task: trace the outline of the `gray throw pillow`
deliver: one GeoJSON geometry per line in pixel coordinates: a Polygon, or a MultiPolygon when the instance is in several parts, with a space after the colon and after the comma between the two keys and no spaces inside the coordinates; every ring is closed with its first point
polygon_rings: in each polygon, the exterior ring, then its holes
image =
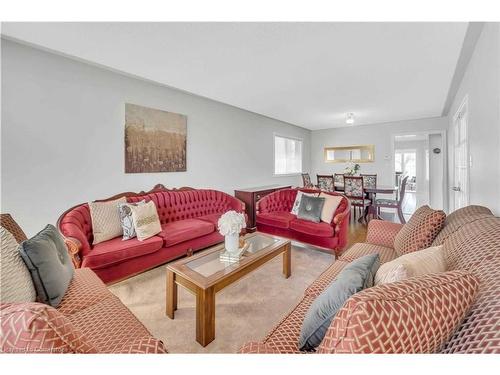
{"type": "Polygon", "coordinates": [[[39,300],[44,303],[52,306],[57,307],[61,301],[72,279],[74,273],[74,269],[62,236],[54,226],[49,224],[40,232],[33,237],[27,240],[22,242],[19,249],[22,257],[31,274],[39,300]]]}
{"type": "Polygon", "coordinates": [[[319,223],[321,220],[321,215],[323,206],[325,202],[325,198],[315,197],[311,197],[306,195],[302,195],[302,196],[297,216],[300,219],[306,220],[319,223]]]}
{"type": "Polygon", "coordinates": [[[345,267],[337,277],[314,301],[307,312],[303,322],[299,339],[299,350],[311,351],[320,345],[334,317],[347,300],[356,293],[362,290],[373,286],[375,273],[379,267],[380,263],[378,254],[370,254],[355,260],[345,267]]]}

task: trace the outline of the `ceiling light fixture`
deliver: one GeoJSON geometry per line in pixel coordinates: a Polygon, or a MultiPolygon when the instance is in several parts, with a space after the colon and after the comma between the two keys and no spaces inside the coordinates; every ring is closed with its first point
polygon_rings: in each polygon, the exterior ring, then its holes
{"type": "Polygon", "coordinates": [[[347,113],[346,118],[346,123],[350,125],[352,125],[354,122],[354,113],[347,113]]]}

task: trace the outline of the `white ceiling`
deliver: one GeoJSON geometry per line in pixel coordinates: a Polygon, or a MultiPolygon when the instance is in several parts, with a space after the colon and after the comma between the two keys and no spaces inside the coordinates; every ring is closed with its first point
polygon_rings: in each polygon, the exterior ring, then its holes
{"type": "Polygon", "coordinates": [[[467,23],[3,23],[1,34],[190,92],[310,129],[318,129],[345,126],[345,113],[354,111],[357,125],[440,116],[444,105],[467,28],[467,23]]]}

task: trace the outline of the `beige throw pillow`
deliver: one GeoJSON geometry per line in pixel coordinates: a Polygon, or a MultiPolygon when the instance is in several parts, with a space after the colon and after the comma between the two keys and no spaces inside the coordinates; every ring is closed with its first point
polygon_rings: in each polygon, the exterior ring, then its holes
{"type": "Polygon", "coordinates": [[[127,198],[123,197],[116,200],[105,202],[88,202],[92,222],[93,236],[93,245],[95,245],[102,242],[122,235],[123,231],[120,218],[118,205],[125,203],[127,198]]]}
{"type": "Polygon", "coordinates": [[[21,257],[19,250],[19,246],[12,234],[4,228],[0,226],[0,238],[1,242],[0,261],[0,303],[10,303],[33,302],[36,300],[36,291],[29,270],[21,257]]]}
{"type": "Polygon", "coordinates": [[[325,199],[325,201],[322,210],[321,217],[321,221],[328,223],[332,223],[331,222],[338,207],[342,199],[342,196],[334,195],[330,195],[323,192],[318,196],[325,199]]]}
{"type": "Polygon", "coordinates": [[[440,244],[440,246],[431,247],[400,256],[392,261],[382,264],[375,275],[375,285],[400,281],[412,277],[433,273],[445,272],[447,268],[443,248],[440,244]]]}
{"type": "Polygon", "coordinates": [[[155,202],[151,201],[145,204],[136,206],[130,206],[132,213],[132,217],[138,240],[142,241],[153,236],[157,234],[162,230],[158,214],[154,203],[155,202]]]}

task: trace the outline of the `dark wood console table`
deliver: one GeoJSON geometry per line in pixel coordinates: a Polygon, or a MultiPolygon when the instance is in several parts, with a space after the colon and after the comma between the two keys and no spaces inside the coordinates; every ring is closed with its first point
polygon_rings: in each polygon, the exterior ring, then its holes
{"type": "Polygon", "coordinates": [[[248,218],[247,231],[252,232],[256,230],[256,223],[255,219],[256,209],[256,204],[258,200],[271,193],[277,190],[283,189],[292,187],[289,185],[267,185],[269,186],[264,186],[248,188],[243,189],[235,190],[235,197],[239,199],[245,203],[245,207],[248,218]]]}

